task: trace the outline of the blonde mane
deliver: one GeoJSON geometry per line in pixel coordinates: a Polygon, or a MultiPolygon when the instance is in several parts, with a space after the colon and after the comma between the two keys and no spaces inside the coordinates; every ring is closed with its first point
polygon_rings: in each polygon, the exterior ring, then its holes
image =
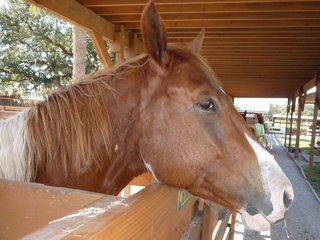
{"type": "Polygon", "coordinates": [[[110,155],[110,140],[109,138],[110,130],[108,118],[108,110],[106,102],[106,93],[112,91],[109,84],[110,75],[102,72],[87,76],[83,79],[75,81],[75,84],[70,85],[63,90],[56,91],[48,96],[46,100],[38,104],[30,109],[26,123],[25,134],[27,139],[26,154],[31,172],[36,171],[44,167],[50,171],[61,168],[63,169],[66,175],[71,164],[78,174],[82,168],[85,168],[94,162],[99,165],[100,161],[97,149],[102,144],[107,155],[110,155]]]}

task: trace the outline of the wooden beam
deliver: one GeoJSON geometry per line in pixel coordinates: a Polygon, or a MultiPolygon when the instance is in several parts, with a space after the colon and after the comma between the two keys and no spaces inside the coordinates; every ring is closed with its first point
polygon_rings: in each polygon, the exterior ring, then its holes
{"type": "MultiPolygon", "coordinates": [[[[197,20],[183,21],[164,21],[166,28],[173,28],[171,29],[180,28],[226,28],[230,26],[241,28],[246,28],[255,27],[263,29],[272,28],[276,28],[280,29],[283,27],[291,28],[290,27],[300,28],[304,29],[303,28],[307,26],[312,27],[316,27],[320,25],[320,19],[312,19],[290,20],[248,20],[237,20],[239,21],[224,20],[218,21],[209,19],[211,20],[201,20],[195,21],[197,20]]],[[[130,29],[140,29],[140,23],[136,22],[130,23],[124,23],[124,27],[125,26],[130,29]]]]}
{"type": "Polygon", "coordinates": [[[109,69],[112,68],[113,64],[109,54],[106,48],[105,43],[101,35],[91,31],[89,31],[88,34],[89,35],[96,50],[100,60],[102,64],[105,69],[109,69]]]}
{"type": "Polygon", "coordinates": [[[211,207],[206,203],[204,203],[203,212],[203,220],[202,235],[201,240],[211,240],[212,238],[212,234],[214,227],[216,224],[218,220],[218,214],[223,208],[218,205],[215,205],[215,207],[211,207]]]}
{"type": "Polygon", "coordinates": [[[101,17],[95,13],[74,0],[66,0],[62,1],[50,0],[26,0],[27,2],[43,9],[61,18],[74,24],[84,28],[88,31],[92,31],[111,41],[114,39],[114,25],[105,19],[101,17]]]}
{"type": "Polygon", "coordinates": [[[8,105],[0,105],[0,110],[5,111],[14,111],[19,112],[24,110],[29,107],[12,106],[8,105]]]}
{"type": "MultiPolygon", "coordinates": [[[[200,3],[196,1],[187,4],[183,4],[180,2],[170,2],[170,4],[159,2],[156,3],[157,9],[161,14],[172,13],[170,14],[193,13],[211,13],[226,12],[230,13],[235,12],[279,12],[280,9],[283,12],[299,12],[318,11],[320,10],[320,6],[319,2],[310,1],[297,2],[288,4],[288,1],[282,2],[277,1],[275,2],[267,1],[247,2],[249,1],[240,2],[230,1],[232,2],[220,1],[210,1],[207,3],[200,3]]],[[[91,0],[80,0],[84,5],[93,9],[97,14],[130,15],[143,12],[142,10],[146,3],[146,1],[142,1],[138,4],[133,4],[130,0],[125,4],[121,4],[117,2],[113,1],[113,4],[104,4],[100,0],[98,5],[93,5],[91,0]]]]}
{"type": "MultiPolygon", "coordinates": [[[[204,12],[200,14],[198,13],[188,13],[184,12],[178,13],[162,13],[161,16],[164,20],[177,20],[181,21],[200,20],[253,20],[282,20],[293,19],[291,20],[300,19],[318,19],[320,15],[320,11],[298,12],[281,12],[281,10],[278,12],[214,12],[204,12]]],[[[110,21],[114,23],[121,23],[121,24],[129,22],[140,22],[141,17],[141,13],[138,13],[124,16],[105,13],[101,13],[100,15],[106,17],[110,21]]]]}
{"type": "Polygon", "coordinates": [[[136,33],[130,32],[129,33],[129,47],[125,49],[124,56],[125,54],[125,59],[128,60],[133,57],[144,52],[144,49],[143,44],[138,38],[136,33]]]}
{"type": "Polygon", "coordinates": [[[115,53],[116,55],[116,63],[120,63],[125,61],[125,57],[124,52],[125,54],[125,48],[128,48],[129,46],[129,36],[128,32],[125,31],[124,26],[118,26],[120,27],[116,30],[115,35],[114,41],[111,43],[110,47],[110,51],[115,53]]]}
{"type": "Polygon", "coordinates": [[[288,130],[287,132],[288,128],[287,130],[288,126],[287,127],[288,123],[288,118],[290,110],[290,108],[291,98],[288,98],[287,107],[286,119],[285,132],[285,140],[284,145],[286,148],[287,144],[287,138],[288,130]]]}
{"type": "Polygon", "coordinates": [[[232,214],[231,219],[230,229],[229,238],[228,240],[234,240],[235,231],[236,221],[237,212],[236,211],[232,211],[231,214],[232,214]]]}
{"type": "Polygon", "coordinates": [[[194,216],[191,223],[188,228],[184,231],[183,235],[181,236],[179,240],[197,240],[201,239],[202,232],[203,218],[201,215],[195,216],[194,216]]]}
{"type": "Polygon", "coordinates": [[[295,96],[292,96],[291,99],[292,102],[291,107],[290,125],[289,136],[289,146],[288,148],[291,153],[292,148],[291,144],[292,136],[292,132],[293,118],[293,114],[295,111],[295,104],[296,100],[295,96]]]}
{"type": "Polygon", "coordinates": [[[284,57],[293,57],[300,58],[307,57],[305,58],[314,57],[312,56],[318,57],[320,53],[320,48],[319,51],[318,51],[313,52],[309,51],[304,51],[302,50],[294,52],[292,50],[290,51],[278,51],[268,50],[270,51],[262,50],[258,50],[253,52],[253,51],[239,50],[233,51],[235,50],[216,50],[204,49],[206,50],[202,51],[201,55],[205,57],[209,56],[213,56],[217,58],[221,56],[234,56],[235,58],[243,56],[246,57],[258,57],[255,55],[253,55],[253,53],[263,57],[270,57],[274,56],[275,58],[284,57]]]}
{"type": "MultiPolygon", "coordinates": [[[[305,83],[303,87],[304,91],[308,91],[309,90],[316,85],[316,79],[315,77],[313,78],[307,82],[305,83]]],[[[294,95],[296,98],[299,94],[299,89],[294,92],[294,95]]]]}
{"type": "Polygon", "coordinates": [[[108,211],[92,219],[90,222],[79,228],[66,237],[66,239],[106,239],[104,238],[113,239],[179,239],[182,234],[189,224],[192,218],[192,210],[195,200],[192,196],[186,203],[182,209],[177,210],[178,191],[165,185],[152,184],[141,191],[109,209],[108,211]]]}
{"type": "Polygon", "coordinates": [[[5,119],[15,115],[19,113],[20,112],[14,111],[0,111],[0,119],[5,119]]]}
{"type": "MultiPolygon", "coordinates": [[[[96,6],[117,6],[121,5],[130,6],[139,5],[143,5],[147,2],[144,0],[116,0],[118,1],[110,0],[78,0],[84,5],[93,7],[96,6]]],[[[181,2],[180,1],[172,0],[161,0],[157,5],[173,4],[177,4],[181,2]]],[[[282,2],[278,0],[277,1],[273,0],[271,1],[251,0],[252,6],[253,4],[254,3],[259,4],[267,2],[267,3],[278,2],[282,2]]],[[[199,3],[198,1],[194,0],[184,0],[183,2],[187,4],[194,4],[199,3]]],[[[217,1],[207,0],[201,0],[201,3],[218,3],[222,0],[217,1]]],[[[238,5],[240,3],[248,3],[248,0],[237,0],[238,5]]],[[[290,2],[294,3],[297,2],[301,2],[301,0],[291,0],[290,2]]],[[[282,1],[285,2],[287,1],[282,1]]]]}
{"type": "Polygon", "coordinates": [[[25,237],[27,239],[50,239],[54,238],[75,239],[130,239],[134,240],[147,239],[179,239],[192,220],[194,205],[196,199],[192,197],[190,199],[184,198],[185,203],[181,208],[177,208],[177,202],[179,198],[179,191],[164,185],[153,184],[139,192],[126,199],[122,199],[115,197],[109,201],[110,198],[103,197],[81,209],[79,209],[72,213],[54,221],[45,227],[25,237]]]}
{"type": "Polygon", "coordinates": [[[224,234],[225,235],[228,224],[230,218],[230,214],[231,214],[229,210],[225,209],[223,209],[223,210],[219,212],[218,219],[218,220],[215,226],[214,230],[212,234],[212,239],[223,239],[224,234]]]}
{"type": "Polygon", "coordinates": [[[300,87],[299,93],[298,110],[298,114],[297,125],[296,132],[295,149],[294,158],[297,159],[298,159],[299,153],[300,134],[301,122],[301,117],[304,103],[303,100],[303,87],[300,87]]]}
{"type": "MultiPolygon", "coordinates": [[[[22,183],[0,180],[0,233],[0,239],[20,239],[27,234],[45,226],[51,221],[64,216],[107,195],[78,190],[52,187],[41,184],[31,183],[22,183]]],[[[41,238],[45,240],[50,238],[41,238]]]]}
{"type": "Polygon", "coordinates": [[[285,45],[266,45],[262,47],[258,44],[242,45],[224,45],[220,44],[222,45],[210,45],[206,46],[205,50],[212,51],[212,50],[217,51],[231,50],[242,51],[244,50],[253,52],[258,51],[268,52],[269,51],[293,51],[297,50],[302,51],[307,51],[311,52],[314,51],[318,52],[320,50],[320,46],[316,46],[312,45],[313,46],[304,45],[300,45],[299,48],[294,48],[294,50],[291,46],[285,45]]]}
{"type": "Polygon", "coordinates": [[[296,141],[294,153],[294,158],[297,159],[298,159],[299,153],[300,134],[301,120],[301,115],[304,103],[302,99],[303,99],[303,87],[300,87],[299,93],[298,110],[297,131],[296,129],[296,141]]]}
{"type": "MultiPolygon", "coordinates": [[[[298,37],[301,38],[315,38],[320,37],[320,32],[296,31],[289,31],[285,32],[275,31],[253,31],[255,30],[244,32],[235,31],[233,32],[220,31],[218,30],[214,31],[210,31],[210,28],[205,34],[205,38],[208,39],[213,39],[221,37],[222,38],[258,38],[256,37],[263,38],[261,37],[268,38],[289,38],[289,39],[298,37]]],[[[179,38],[192,39],[196,37],[199,31],[195,31],[187,29],[183,32],[169,31],[167,33],[167,37],[168,39],[179,38]]],[[[141,34],[139,34],[138,37],[141,37],[141,34]]],[[[292,49],[293,51],[296,49],[292,49]]]]}

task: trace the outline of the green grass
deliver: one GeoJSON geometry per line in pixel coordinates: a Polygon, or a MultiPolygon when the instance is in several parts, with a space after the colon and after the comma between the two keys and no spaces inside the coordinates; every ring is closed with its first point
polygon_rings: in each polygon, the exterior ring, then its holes
{"type": "MultiPolygon", "coordinates": [[[[311,142],[311,136],[305,136],[301,135],[300,138],[299,144],[299,148],[310,148],[310,145],[309,145],[311,142]]],[[[283,145],[284,143],[284,135],[279,135],[277,136],[279,140],[283,145]]],[[[291,143],[292,146],[295,146],[295,142],[296,138],[295,136],[292,136],[291,143]]],[[[289,143],[289,136],[287,136],[287,146],[289,143]]]]}
{"type": "MultiPolygon", "coordinates": [[[[312,178],[310,182],[313,188],[320,198],[320,164],[318,163],[314,163],[313,168],[313,174],[312,178]]],[[[300,136],[300,140],[299,147],[301,151],[301,153],[310,154],[310,148],[311,136],[302,136],[304,135],[300,136]]],[[[309,167],[308,166],[304,166],[303,169],[306,176],[308,176],[309,171],[309,167]]],[[[284,143],[284,135],[277,135],[278,138],[283,145],[284,143]]],[[[292,136],[291,145],[294,149],[295,145],[295,136],[292,136]]],[[[314,151],[315,155],[319,155],[319,151],[314,151]]],[[[289,142],[289,137],[287,135],[287,146],[289,142]]]]}
{"type": "MultiPolygon", "coordinates": [[[[307,136],[301,135],[300,138],[299,144],[299,148],[301,151],[301,153],[308,154],[310,154],[310,150],[311,136],[307,136]]],[[[277,137],[282,144],[284,145],[284,135],[278,135],[277,137]]],[[[292,136],[291,143],[291,147],[294,148],[295,148],[295,136],[292,136]]],[[[287,147],[289,143],[289,136],[287,136],[287,147]]],[[[319,155],[317,150],[313,153],[316,155],[319,155]]]]}
{"type": "MultiPolygon", "coordinates": [[[[311,184],[315,191],[318,195],[320,198],[320,164],[318,163],[314,163],[313,168],[313,174],[310,184],[311,182],[311,184]]],[[[305,168],[304,166],[304,172],[306,176],[308,176],[309,170],[307,165],[305,168]]]]}

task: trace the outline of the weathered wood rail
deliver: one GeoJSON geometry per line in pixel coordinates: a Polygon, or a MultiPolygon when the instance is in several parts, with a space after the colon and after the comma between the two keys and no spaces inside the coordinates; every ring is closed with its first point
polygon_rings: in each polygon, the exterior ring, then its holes
{"type": "Polygon", "coordinates": [[[17,114],[18,113],[24,110],[25,108],[26,110],[26,107],[14,106],[0,105],[0,119],[4,119],[17,114]]]}
{"type": "Polygon", "coordinates": [[[53,187],[32,183],[19,183],[8,181],[0,181],[0,239],[111,239],[200,239],[204,240],[211,239],[233,239],[233,228],[230,224],[231,212],[216,204],[212,208],[192,196],[187,200],[187,194],[183,192],[184,199],[179,199],[179,190],[155,183],[148,186],[141,191],[127,198],[123,198],[70,189],[53,187]],[[180,207],[177,207],[180,200],[180,207]]]}

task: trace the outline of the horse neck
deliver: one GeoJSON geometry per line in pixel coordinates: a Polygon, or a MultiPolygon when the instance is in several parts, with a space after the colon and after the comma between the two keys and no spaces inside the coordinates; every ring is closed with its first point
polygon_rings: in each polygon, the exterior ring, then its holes
{"type": "Polygon", "coordinates": [[[139,137],[141,137],[139,124],[136,124],[139,120],[141,108],[141,85],[145,77],[141,75],[141,71],[137,70],[135,71],[131,71],[130,77],[126,78],[120,78],[111,83],[111,87],[115,90],[116,94],[110,94],[107,101],[110,106],[110,120],[112,124],[111,142],[112,150],[110,165],[106,172],[106,176],[103,182],[103,188],[108,189],[108,193],[115,194],[121,190],[136,176],[146,171],[146,169],[140,154],[139,137]],[[112,192],[109,191],[113,188],[112,192]]]}
{"type": "MultiPolygon", "coordinates": [[[[48,167],[48,164],[42,161],[38,169],[35,177],[35,181],[51,185],[70,187],[110,194],[116,194],[132,180],[132,178],[146,171],[143,161],[140,158],[140,154],[138,141],[139,135],[139,130],[136,126],[136,121],[139,117],[140,93],[139,86],[141,83],[139,76],[135,76],[135,72],[140,72],[136,70],[132,73],[115,77],[110,82],[111,87],[114,91],[104,91],[103,104],[100,101],[101,109],[108,109],[104,122],[108,123],[110,131],[108,133],[108,152],[104,143],[88,146],[83,148],[94,152],[84,159],[77,163],[77,158],[70,152],[67,164],[59,166],[48,167]],[[74,167],[75,163],[80,166],[77,170],[74,167]]],[[[96,102],[86,98],[86,93],[81,98],[85,103],[89,103],[87,107],[92,107],[96,102]]],[[[89,121],[87,128],[95,129],[98,126],[91,126],[89,121]]],[[[97,134],[101,135],[103,131],[96,129],[97,134]]],[[[81,116],[77,118],[85,119],[87,116],[81,116]]],[[[97,139],[101,142],[101,136],[97,139]]],[[[76,143],[71,140],[70,144],[76,143]]],[[[38,125],[31,121],[33,125],[38,125]]],[[[81,155],[77,154],[77,156],[82,157],[81,155]]],[[[105,81],[108,81],[106,77],[105,81]]]]}

